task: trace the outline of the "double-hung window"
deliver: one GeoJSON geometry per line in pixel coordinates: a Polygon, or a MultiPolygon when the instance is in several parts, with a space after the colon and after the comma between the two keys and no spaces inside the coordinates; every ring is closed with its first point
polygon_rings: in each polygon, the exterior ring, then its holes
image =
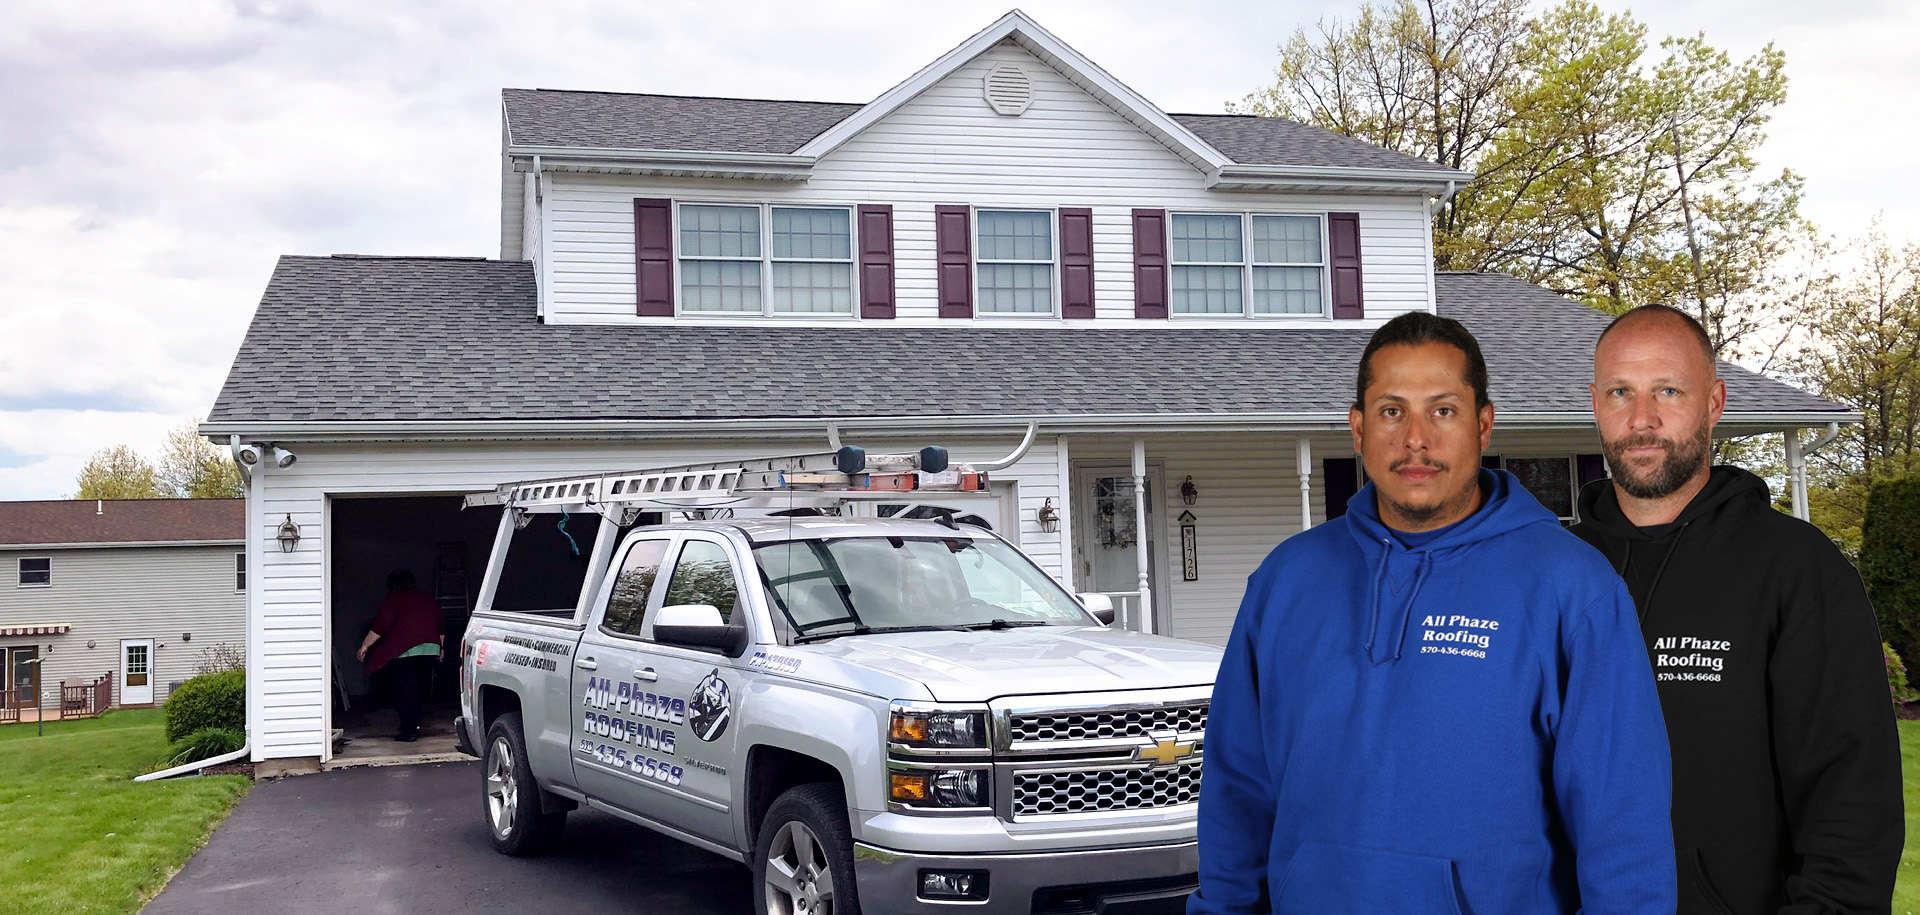
{"type": "Polygon", "coordinates": [[[51,585],[51,567],[50,558],[43,557],[19,558],[17,583],[18,587],[46,587],[51,585]]]}
{"type": "Polygon", "coordinates": [[[700,204],[680,205],[678,223],[681,311],[687,313],[736,314],[808,314],[851,315],[853,311],[853,255],[850,211],[846,208],[700,204]]]}
{"type": "Polygon", "coordinates": [[[978,297],[977,312],[983,314],[1028,314],[1051,315],[1055,312],[1055,248],[1052,213],[1048,211],[983,209],[976,212],[976,249],[978,297]]]}
{"type": "Polygon", "coordinates": [[[1325,314],[1325,233],[1321,216],[1248,214],[1174,213],[1170,220],[1170,310],[1173,315],[1284,316],[1291,315],[1318,316],[1325,314]]]}

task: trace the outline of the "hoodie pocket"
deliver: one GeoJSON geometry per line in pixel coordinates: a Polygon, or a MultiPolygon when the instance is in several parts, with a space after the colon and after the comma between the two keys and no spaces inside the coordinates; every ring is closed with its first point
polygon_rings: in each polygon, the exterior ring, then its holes
{"type": "Polygon", "coordinates": [[[1679,857],[1680,886],[1679,891],[1679,912],[1711,912],[1717,915],[1733,915],[1731,907],[1725,902],[1706,877],[1703,859],[1697,847],[1680,850],[1679,857]]]}
{"type": "Polygon", "coordinates": [[[1448,859],[1306,842],[1297,850],[1275,895],[1274,915],[1364,915],[1464,915],[1453,862],[1448,859]]]}

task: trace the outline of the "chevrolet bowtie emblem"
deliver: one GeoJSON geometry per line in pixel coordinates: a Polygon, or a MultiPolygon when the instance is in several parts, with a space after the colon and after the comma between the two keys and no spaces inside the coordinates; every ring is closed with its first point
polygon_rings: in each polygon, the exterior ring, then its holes
{"type": "Polygon", "coordinates": [[[1132,760],[1149,763],[1149,768],[1162,768],[1177,765],[1194,755],[1196,742],[1192,740],[1182,740],[1174,733],[1169,732],[1153,735],[1152,742],[1138,747],[1133,754],[1132,760]]]}

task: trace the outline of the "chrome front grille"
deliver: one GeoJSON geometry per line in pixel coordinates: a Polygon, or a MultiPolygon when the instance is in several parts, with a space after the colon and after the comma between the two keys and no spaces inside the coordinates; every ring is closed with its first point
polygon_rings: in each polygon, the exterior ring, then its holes
{"type": "Polygon", "coordinates": [[[1146,737],[1168,731],[1184,734],[1204,731],[1209,707],[1204,702],[1190,705],[1092,711],[1064,711],[1018,714],[1012,716],[1009,728],[1014,741],[1044,741],[1146,737]]]}
{"type": "Polygon", "coordinates": [[[1121,768],[1023,772],[1015,776],[1013,786],[1013,813],[1015,817],[1138,810],[1197,803],[1203,766],[1195,762],[1166,769],[1121,768]]]}

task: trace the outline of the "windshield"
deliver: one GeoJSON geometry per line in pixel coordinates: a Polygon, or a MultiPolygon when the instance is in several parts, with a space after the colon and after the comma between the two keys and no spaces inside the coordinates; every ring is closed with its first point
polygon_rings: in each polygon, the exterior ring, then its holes
{"type": "Polygon", "coordinates": [[[1082,626],[1094,623],[1061,587],[1010,546],[998,540],[962,538],[859,537],[821,540],[798,540],[762,545],[753,550],[778,607],[801,639],[859,632],[928,628],[995,627],[1028,625],[1082,626]]]}

